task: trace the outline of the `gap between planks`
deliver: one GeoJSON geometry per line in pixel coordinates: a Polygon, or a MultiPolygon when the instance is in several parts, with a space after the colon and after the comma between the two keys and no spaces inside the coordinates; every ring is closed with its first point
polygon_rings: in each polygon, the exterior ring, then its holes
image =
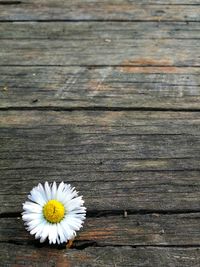
{"type": "MultiPolygon", "coordinates": [[[[163,215],[168,215],[189,214],[193,214],[197,213],[198,214],[200,213],[200,209],[195,210],[191,209],[185,210],[187,209],[181,210],[182,209],[172,210],[133,210],[127,209],[129,210],[88,210],[87,213],[87,218],[93,218],[97,217],[97,218],[113,216],[120,216],[124,218],[125,218],[130,215],[158,215],[156,216],[163,215]]],[[[21,218],[21,213],[20,211],[16,212],[18,211],[14,212],[6,212],[0,213],[0,218],[5,218],[3,219],[10,218],[21,218]]]]}
{"type": "MultiPolygon", "coordinates": [[[[131,214],[124,218],[121,216],[112,216],[97,218],[99,217],[87,217],[83,229],[81,229],[74,241],[82,243],[86,242],[95,244],[99,246],[122,246],[126,245],[131,246],[166,246],[164,247],[173,246],[200,246],[199,239],[199,219],[200,213],[182,214],[171,215],[167,214],[161,214],[153,213],[155,214],[131,215],[131,214]]],[[[1,228],[0,233],[0,242],[16,242],[23,243],[25,242],[38,244],[39,242],[34,240],[34,237],[29,234],[25,229],[21,218],[0,218],[0,224],[1,228]]]]}
{"type": "Polygon", "coordinates": [[[200,108],[161,108],[143,107],[139,108],[135,107],[136,108],[126,107],[106,107],[102,106],[86,107],[73,107],[69,108],[52,106],[47,106],[33,107],[35,106],[29,107],[30,106],[15,107],[9,106],[11,107],[0,107],[0,111],[55,111],[60,112],[64,111],[68,112],[85,111],[100,111],[105,112],[109,111],[114,112],[124,112],[122,111],[131,112],[137,111],[146,112],[190,112],[194,113],[196,112],[200,112],[200,108]]]}

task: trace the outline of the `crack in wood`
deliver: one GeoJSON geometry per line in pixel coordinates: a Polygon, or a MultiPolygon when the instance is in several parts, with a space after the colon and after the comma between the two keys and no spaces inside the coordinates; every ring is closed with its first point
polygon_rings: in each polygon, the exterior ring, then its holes
{"type": "Polygon", "coordinates": [[[17,5],[22,3],[22,1],[0,1],[0,5],[17,5]]]}
{"type": "MultiPolygon", "coordinates": [[[[106,243],[108,244],[99,244],[98,242],[90,240],[76,240],[72,243],[74,244],[69,248],[67,249],[78,250],[83,250],[90,247],[97,247],[101,248],[112,247],[120,248],[124,247],[135,248],[200,248],[200,244],[194,245],[190,244],[189,246],[188,244],[182,245],[170,245],[172,244],[165,245],[161,244],[157,245],[136,245],[112,244],[106,243]]],[[[37,240],[29,240],[31,241],[23,240],[18,241],[14,240],[10,240],[6,241],[0,241],[0,244],[11,244],[19,246],[27,246],[31,247],[32,246],[36,248],[49,247],[50,247],[50,246],[47,242],[41,243],[37,240]]],[[[59,250],[66,250],[66,243],[64,243],[59,245],[55,244],[56,245],[51,245],[51,249],[52,248],[59,250]]]]}
{"type": "Polygon", "coordinates": [[[160,111],[167,112],[200,112],[200,108],[175,108],[177,107],[172,108],[168,108],[140,107],[107,107],[103,106],[85,107],[68,107],[70,108],[52,106],[30,107],[31,106],[23,107],[19,107],[15,106],[17,107],[0,107],[0,111],[66,111],[70,112],[77,111],[128,111],[126,112],[131,111],[129,112],[136,111],[147,111],[162,112],[160,111]]]}
{"type": "Polygon", "coordinates": [[[115,23],[124,22],[132,22],[136,23],[143,22],[156,22],[161,23],[159,22],[168,23],[175,23],[184,22],[189,23],[193,22],[198,23],[200,22],[200,20],[183,19],[177,20],[170,20],[162,19],[162,21],[158,21],[158,19],[152,19],[146,20],[140,19],[142,20],[136,19],[23,19],[25,20],[21,19],[16,20],[14,19],[9,19],[5,20],[0,20],[0,23],[15,22],[55,22],[70,22],[77,23],[81,22],[82,23],[87,22],[85,23],[92,22],[96,22],[100,23],[109,22],[115,23]]]}
{"type": "MultiPolygon", "coordinates": [[[[91,218],[96,217],[98,218],[103,217],[116,216],[120,216],[126,218],[130,215],[163,215],[190,214],[199,213],[200,211],[200,209],[188,209],[183,210],[179,209],[173,210],[133,210],[128,209],[124,210],[91,210],[87,211],[87,218],[91,218]],[[126,217],[124,217],[124,212],[126,212],[126,217]]],[[[0,214],[0,218],[16,218],[21,217],[21,212],[19,211],[17,212],[4,212],[0,214]]]]}

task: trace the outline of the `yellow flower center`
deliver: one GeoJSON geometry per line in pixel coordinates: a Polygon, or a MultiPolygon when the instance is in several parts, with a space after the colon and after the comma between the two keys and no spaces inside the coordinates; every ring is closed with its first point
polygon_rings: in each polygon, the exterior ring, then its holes
{"type": "Polygon", "coordinates": [[[50,200],[44,205],[43,210],[43,214],[47,221],[49,221],[51,223],[57,223],[61,221],[64,217],[65,211],[64,205],[60,202],[56,200],[50,200]]]}

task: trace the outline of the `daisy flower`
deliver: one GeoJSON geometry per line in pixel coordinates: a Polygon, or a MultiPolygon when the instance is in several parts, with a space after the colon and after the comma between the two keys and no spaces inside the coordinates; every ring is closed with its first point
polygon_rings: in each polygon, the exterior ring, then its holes
{"type": "Polygon", "coordinates": [[[83,205],[84,201],[82,200],[82,196],[78,196],[78,192],[68,184],[62,182],[57,186],[56,181],[51,184],[45,182],[44,186],[40,183],[32,189],[28,197],[31,201],[26,201],[23,205],[23,209],[22,218],[25,222],[26,228],[36,239],[40,239],[40,242],[44,242],[48,238],[50,244],[61,243],[66,242],[74,238],[77,231],[81,228],[86,215],[86,209],[83,205]]]}

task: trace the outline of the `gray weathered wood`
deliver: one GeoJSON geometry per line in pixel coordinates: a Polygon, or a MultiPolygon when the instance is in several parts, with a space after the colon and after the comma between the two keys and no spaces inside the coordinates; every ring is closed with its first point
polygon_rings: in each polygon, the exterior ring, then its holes
{"type": "Polygon", "coordinates": [[[83,250],[58,250],[50,248],[40,248],[29,246],[22,246],[11,244],[0,244],[0,255],[1,263],[5,266],[11,267],[12,266],[35,266],[54,267],[52,266],[61,267],[70,267],[74,266],[79,267],[100,267],[105,266],[109,267],[118,266],[136,267],[140,266],[147,267],[157,267],[161,266],[170,267],[174,266],[179,267],[198,267],[200,262],[200,253],[199,248],[172,248],[142,247],[135,248],[127,247],[108,247],[104,248],[94,247],[90,247],[83,250]]]}
{"type": "Polygon", "coordinates": [[[0,192],[1,212],[20,211],[22,203],[33,186],[39,182],[56,180],[70,182],[75,185],[84,197],[89,210],[126,209],[136,210],[140,209],[149,210],[199,210],[199,176],[200,172],[199,165],[200,140],[199,129],[200,125],[199,112],[184,112],[180,113],[166,112],[103,112],[87,111],[83,112],[27,111],[2,111],[0,115],[1,171],[2,179],[0,192]]]}
{"type": "Polygon", "coordinates": [[[200,37],[200,22],[124,22],[97,22],[93,21],[77,22],[54,22],[50,21],[48,22],[6,22],[0,23],[0,39],[43,39],[56,40],[60,39],[69,40],[92,40],[97,42],[97,40],[103,40],[107,43],[115,42],[121,40],[150,39],[194,39],[198,40],[200,37]]]}
{"type": "MultiPolygon", "coordinates": [[[[194,210],[199,210],[199,204],[200,195],[199,191],[200,185],[199,180],[200,172],[188,171],[181,172],[177,174],[174,172],[146,172],[140,173],[121,171],[122,172],[106,171],[98,172],[91,171],[73,172],[69,166],[67,170],[63,170],[64,167],[40,168],[36,166],[31,168],[27,167],[19,169],[14,168],[11,170],[1,171],[3,179],[6,181],[2,183],[0,194],[1,207],[0,212],[4,213],[11,212],[18,212],[22,210],[22,204],[27,198],[29,191],[40,182],[49,181],[64,181],[71,184],[76,187],[83,196],[87,207],[89,211],[94,210],[120,210],[125,209],[136,211],[140,210],[155,211],[159,210],[164,211],[168,210],[173,211],[179,210],[183,211],[194,210]],[[97,181],[89,181],[92,179],[97,181]]],[[[158,161],[153,161],[155,166],[158,161]]],[[[191,166],[194,160],[190,160],[191,166]]],[[[66,167],[71,164],[65,163],[66,167]]]]}
{"type": "Polygon", "coordinates": [[[1,183],[0,192],[0,265],[12,267],[17,266],[94,266],[199,267],[200,263],[200,189],[200,116],[199,42],[200,2],[196,0],[69,0],[0,0],[0,145],[1,149],[0,160],[1,183]],[[22,205],[32,187],[47,180],[59,182],[63,180],[75,186],[84,198],[88,212],[85,226],[78,234],[72,250],[59,250],[55,247],[50,249],[47,243],[41,246],[26,232],[18,215],[22,210],[22,205]],[[156,110],[150,112],[143,110],[156,110]]]}
{"type": "Polygon", "coordinates": [[[0,67],[0,108],[15,107],[61,107],[68,108],[91,107],[145,108],[186,109],[200,109],[200,68],[183,68],[170,66],[164,67],[134,67],[126,66],[124,67],[99,67],[94,68],[78,67],[0,67]]]}
{"type": "Polygon", "coordinates": [[[1,65],[126,65],[139,66],[143,65],[158,66],[200,66],[199,58],[195,56],[199,54],[198,39],[198,33],[199,23],[150,23],[148,26],[147,23],[126,23],[120,22],[114,23],[99,23],[95,22],[77,23],[62,23],[18,23],[14,24],[8,23],[1,23],[0,25],[2,34],[0,36],[2,39],[0,45],[1,52],[0,55],[1,65]],[[181,39],[185,39],[184,43],[181,39]]]}
{"type": "Polygon", "coordinates": [[[163,20],[174,21],[197,21],[200,19],[199,6],[198,0],[186,1],[145,1],[134,0],[130,1],[118,0],[94,0],[90,1],[74,0],[56,0],[58,1],[50,0],[34,0],[13,1],[8,0],[4,1],[0,1],[1,12],[0,15],[0,20],[127,20],[158,21],[163,20]]]}
{"type": "Polygon", "coordinates": [[[60,39],[47,40],[31,39],[20,39],[22,40],[4,39],[0,41],[0,65],[30,65],[28,66],[37,65],[61,65],[59,66],[68,65],[119,65],[124,66],[128,65],[135,66],[147,65],[166,66],[200,66],[200,58],[198,57],[199,51],[198,40],[192,39],[179,40],[175,39],[146,39],[135,39],[134,38],[126,40],[122,39],[116,40],[109,42],[103,39],[89,40],[74,40],[70,39],[66,40],[60,39]]]}
{"type": "MultiPolygon", "coordinates": [[[[99,246],[113,245],[142,246],[182,246],[200,246],[200,224],[199,226],[200,213],[178,214],[154,214],[130,215],[128,211],[126,218],[123,218],[123,214],[114,216],[110,215],[105,217],[97,217],[87,218],[83,228],[78,234],[74,243],[78,248],[81,244],[94,242],[99,246]]],[[[21,218],[0,218],[0,242],[6,242],[23,243],[28,242],[30,243],[34,241],[34,237],[29,234],[25,229],[21,218]]]]}

